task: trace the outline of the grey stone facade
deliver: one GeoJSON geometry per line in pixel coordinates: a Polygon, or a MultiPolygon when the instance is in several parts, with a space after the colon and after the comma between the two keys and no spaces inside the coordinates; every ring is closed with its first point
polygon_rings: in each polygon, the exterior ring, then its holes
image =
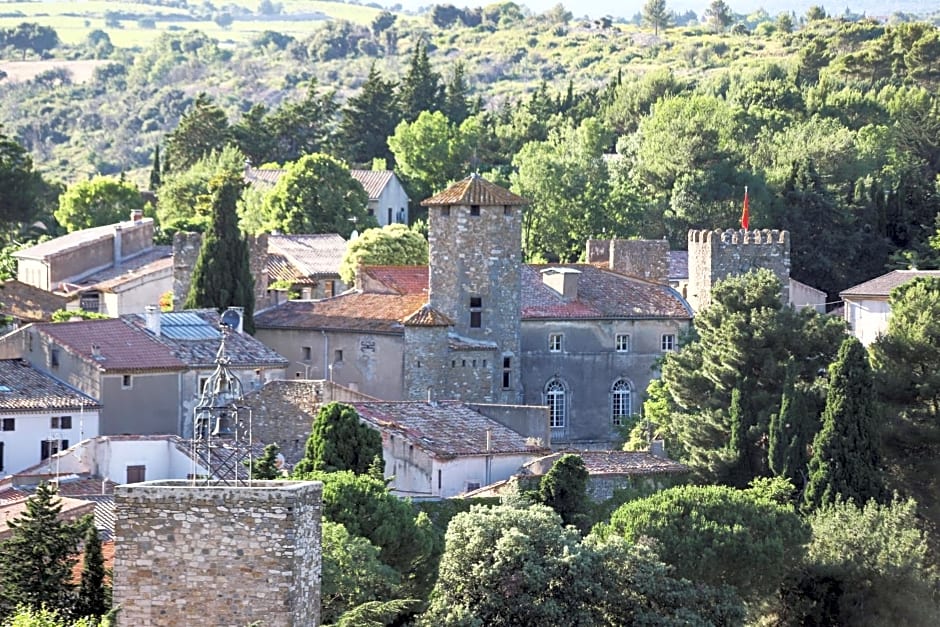
{"type": "Polygon", "coordinates": [[[185,481],[157,481],[116,487],[115,494],[115,553],[113,599],[121,608],[120,623],[137,627],[189,625],[239,627],[257,623],[269,627],[305,627],[318,625],[320,604],[322,486],[319,482],[255,482],[249,487],[193,485],[185,481]]]}
{"type": "Polygon", "coordinates": [[[730,230],[723,231],[693,230],[688,233],[689,277],[687,300],[696,312],[710,304],[712,289],[715,283],[730,276],[737,276],[758,268],[765,268],[774,272],[781,284],[781,298],[784,303],[789,303],[790,255],[790,240],[788,231],[768,230],[730,230]]]}
{"type": "Polygon", "coordinates": [[[614,239],[610,240],[589,240],[586,249],[587,262],[594,264],[606,264],[610,270],[623,274],[663,284],[668,284],[668,266],[669,244],[667,240],[637,240],[614,239]]]}

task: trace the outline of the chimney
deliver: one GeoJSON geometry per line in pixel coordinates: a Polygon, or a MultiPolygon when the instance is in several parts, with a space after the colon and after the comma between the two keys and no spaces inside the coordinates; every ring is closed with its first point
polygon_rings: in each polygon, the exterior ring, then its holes
{"type": "Polygon", "coordinates": [[[130,216],[130,221],[135,222],[140,222],[143,218],[143,210],[139,209],[132,209],[130,216]]]}
{"type": "Polygon", "coordinates": [[[114,252],[113,262],[115,267],[120,265],[123,256],[122,249],[122,227],[119,223],[114,226],[113,248],[114,252]]]}
{"type": "Polygon", "coordinates": [[[144,314],[146,329],[158,337],[161,335],[161,319],[162,313],[159,307],[150,305],[152,306],[146,306],[144,314]]]}
{"type": "Polygon", "coordinates": [[[572,268],[556,267],[542,270],[542,275],[543,283],[563,297],[566,300],[577,300],[578,296],[578,278],[581,273],[581,271],[572,268]]]}

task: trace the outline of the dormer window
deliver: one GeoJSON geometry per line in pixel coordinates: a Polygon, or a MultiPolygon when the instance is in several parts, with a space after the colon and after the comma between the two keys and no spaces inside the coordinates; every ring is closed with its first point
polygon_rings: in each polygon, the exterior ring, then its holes
{"type": "Polygon", "coordinates": [[[470,210],[470,215],[473,216],[479,216],[480,214],[480,206],[478,205],[471,205],[470,210]]]}

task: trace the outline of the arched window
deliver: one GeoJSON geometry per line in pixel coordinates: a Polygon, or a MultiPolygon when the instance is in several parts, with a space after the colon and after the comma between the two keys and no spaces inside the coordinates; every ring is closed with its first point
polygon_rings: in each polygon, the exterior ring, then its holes
{"type": "Polygon", "coordinates": [[[611,390],[611,416],[613,425],[618,426],[625,424],[628,418],[632,413],[632,405],[631,388],[629,382],[623,379],[619,379],[613,383],[611,390]]]}
{"type": "Polygon", "coordinates": [[[556,379],[551,381],[546,385],[545,392],[546,402],[550,411],[550,428],[561,428],[565,427],[566,421],[566,389],[563,383],[556,379]]]}

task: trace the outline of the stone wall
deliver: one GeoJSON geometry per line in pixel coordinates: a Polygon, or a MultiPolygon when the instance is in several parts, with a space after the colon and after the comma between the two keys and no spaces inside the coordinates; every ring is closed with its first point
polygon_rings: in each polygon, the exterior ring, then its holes
{"type": "Polygon", "coordinates": [[[710,303],[712,290],[716,282],[731,276],[738,276],[759,268],[769,269],[776,275],[781,284],[781,298],[784,303],[789,303],[790,253],[789,231],[768,230],[728,230],[724,231],[689,231],[688,238],[689,266],[689,278],[687,300],[695,311],[699,311],[710,303]]]}
{"type": "Polygon", "coordinates": [[[613,239],[611,240],[588,240],[586,250],[587,263],[606,264],[610,270],[626,275],[662,284],[669,284],[669,243],[665,240],[613,239]]]}
{"type": "Polygon", "coordinates": [[[245,626],[256,622],[267,627],[307,627],[319,624],[321,560],[321,517],[322,485],[318,482],[255,481],[251,487],[212,485],[195,486],[185,481],[155,481],[116,487],[115,494],[115,549],[113,601],[121,607],[120,623],[137,627],[181,625],[224,626],[245,626]]]}
{"type": "MultiPolygon", "coordinates": [[[[202,243],[202,234],[179,232],[174,235],[173,246],[173,310],[178,311],[182,309],[190,288],[192,275],[202,243]]],[[[254,279],[255,309],[257,311],[265,307],[268,303],[267,253],[268,239],[267,233],[248,237],[250,270],[254,279]]]]}

